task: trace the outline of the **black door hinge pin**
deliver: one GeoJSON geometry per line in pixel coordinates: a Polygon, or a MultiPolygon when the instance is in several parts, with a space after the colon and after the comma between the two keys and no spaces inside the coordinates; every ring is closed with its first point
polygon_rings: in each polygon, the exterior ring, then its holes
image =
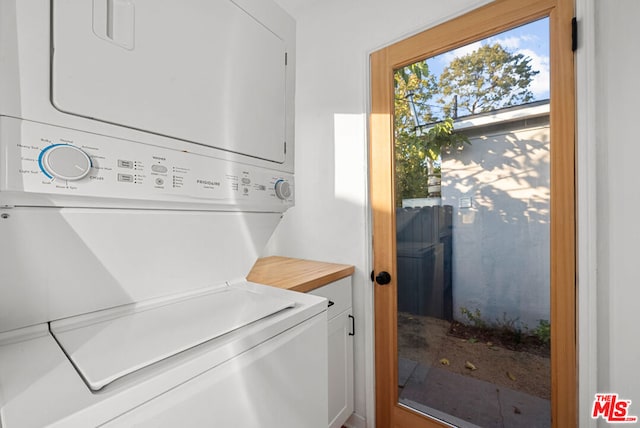
{"type": "Polygon", "coordinates": [[[571,22],[572,32],[572,50],[574,53],[577,49],[578,45],[578,27],[577,18],[573,17],[571,22]]]}

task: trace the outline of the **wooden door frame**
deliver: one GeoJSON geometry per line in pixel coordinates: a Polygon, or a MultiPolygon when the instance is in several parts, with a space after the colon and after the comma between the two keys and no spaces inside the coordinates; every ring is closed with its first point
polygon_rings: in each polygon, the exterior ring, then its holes
{"type": "Polygon", "coordinates": [[[551,71],[550,94],[551,184],[550,237],[551,365],[552,423],[554,427],[573,427],[578,425],[578,410],[576,292],[575,85],[574,56],[572,52],[571,20],[574,15],[574,0],[496,0],[489,4],[375,52],[371,56],[371,103],[369,155],[373,241],[374,245],[374,272],[389,271],[393,282],[384,286],[374,285],[375,337],[376,421],[377,427],[444,426],[433,419],[425,417],[398,405],[397,372],[397,322],[395,317],[397,305],[395,214],[393,120],[394,98],[393,72],[397,69],[543,17],[549,17],[551,71]],[[382,318],[376,314],[388,314],[382,318]]]}

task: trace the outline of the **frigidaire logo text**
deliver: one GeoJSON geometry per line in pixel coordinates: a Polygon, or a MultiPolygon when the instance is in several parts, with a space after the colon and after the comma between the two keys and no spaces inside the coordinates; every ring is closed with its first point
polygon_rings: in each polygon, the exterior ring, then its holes
{"type": "Polygon", "coordinates": [[[204,180],[196,179],[197,183],[200,184],[214,186],[218,186],[221,184],[218,182],[216,182],[208,180],[204,180]]]}

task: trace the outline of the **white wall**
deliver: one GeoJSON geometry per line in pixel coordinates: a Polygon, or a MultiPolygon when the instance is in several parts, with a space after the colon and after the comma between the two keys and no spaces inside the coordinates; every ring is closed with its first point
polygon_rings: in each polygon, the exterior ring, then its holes
{"type": "Polygon", "coordinates": [[[532,330],[538,326],[540,320],[550,320],[549,281],[549,248],[550,243],[549,212],[549,125],[548,116],[529,123],[522,121],[469,130],[471,145],[444,155],[442,161],[442,203],[453,207],[452,285],[454,319],[467,323],[471,321],[462,314],[460,309],[479,310],[482,317],[488,324],[514,322],[513,327],[532,330]],[[460,207],[460,198],[469,198],[471,207],[460,207]]]}
{"type": "MultiPolygon", "coordinates": [[[[296,164],[297,206],[288,212],[268,246],[266,253],[354,264],[357,268],[354,280],[354,304],[360,332],[356,337],[356,413],[373,421],[373,383],[366,375],[372,373],[372,286],[367,278],[370,267],[370,234],[368,222],[366,169],[367,165],[366,116],[368,101],[368,53],[479,4],[485,1],[461,0],[447,2],[416,0],[322,0],[296,12],[298,44],[296,110],[296,164]]],[[[576,0],[581,40],[577,58],[578,82],[578,108],[579,276],[580,426],[594,426],[588,412],[595,392],[613,391],[634,402],[631,407],[632,414],[640,415],[640,341],[635,333],[636,326],[640,325],[640,272],[636,268],[637,242],[640,237],[640,225],[633,220],[640,211],[640,195],[634,178],[640,156],[640,143],[635,132],[640,94],[637,73],[640,68],[640,56],[636,53],[640,30],[636,22],[640,12],[638,0],[576,0]]]]}
{"type": "Polygon", "coordinates": [[[373,383],[365,374],[372,371],[372,284],[368,278],[371,267],[367,198],[367,116],[369,89],[368,55],[375,50],[485,2],[476,0],[459,0],[443,2],[416,0],[327,0],[318,2],[296,13],[297,29],[296,140],[296,207],[287,212],[265,253],[351,264],[356,266],[354,281],[354,308],[358,330],[355,353],[356,381],[355,411],[362,418],[373,420],[373,383]]]}
{"type": "Polygon", "coordinates": [[[640,340],[636,330],[640,324],[640,273],[638,260],[640,236],[640,192],[636,175],[639,169],[640,151],[640,137],[637,130],[640,95],[639,75],[640,57],[637,53],[637,45],[640,40],[640,30],[637,19],[640,14],[640,3],[636,0],[597,0],[595,6],[596,157],[597,195],[597,323],[597,368],[598,390],[616,392],[626,399],[632,400],[631,413],[640,417],[640,340]]]}

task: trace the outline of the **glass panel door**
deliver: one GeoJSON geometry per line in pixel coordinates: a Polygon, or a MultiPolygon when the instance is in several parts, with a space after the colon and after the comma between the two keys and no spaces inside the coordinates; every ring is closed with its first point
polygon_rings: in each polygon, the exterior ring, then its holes
{"type": "Polygon", "coordinates": [[[396,198],[398,403],[456,426],[551,426],[550,319],[550,162],[549,19],[542,19],[394,71],[395,102],[394,129],[396,198]]]}

